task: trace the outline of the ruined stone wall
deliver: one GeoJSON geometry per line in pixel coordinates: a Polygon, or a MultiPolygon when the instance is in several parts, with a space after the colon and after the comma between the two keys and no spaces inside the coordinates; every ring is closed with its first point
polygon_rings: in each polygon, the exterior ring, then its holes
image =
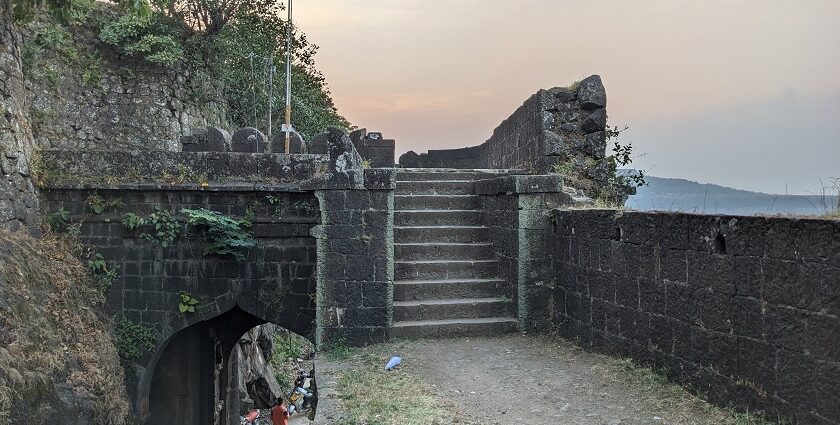
{"type": "Polygon", "coordinates": [[[565,336],[579,340],[583,346],[636,360],[666,370],[670,377],[701,391],[717,403],[792,417],[802,424],[840,424],[840,407],[835,396],[840,392],[840,222],[834,221],[775,218],[710,216],[669,213],[648,213],[583,210],[556,212],[554,232],[546,232],[539,239],[549,253],[554,277],[553,310],[555,323],[565,336]]]}
{"type": "Polygon", "coordinates": [[[566,164],[570,167],[586,170],[589,179],[598,180],[603,179],[606,135],[604,131],[606,124],[606,92],[599,76],[594,75],[568,87],[558,87],[537,92],[495,129],[492,136],[482,145],[460,149],[434,150],[418,155],[412,151],[400,157],[401,167],[447,168],[488,168],[519,169],[539,173],[555,172],[555,164],[566,164]]]}
{"type": "Polygon", "coordinates": [[[35,189],[29,176],[28,160],[35,146],[27,110],[25,83],[21,67],[21,54],[20,50],[21,36],[11,17],[11,3],[7,0],[1,0],[0,5],[0,227],[13,229],[26,225],[33,225],[39,222],[37,214],[39,204],[35,189]]]}

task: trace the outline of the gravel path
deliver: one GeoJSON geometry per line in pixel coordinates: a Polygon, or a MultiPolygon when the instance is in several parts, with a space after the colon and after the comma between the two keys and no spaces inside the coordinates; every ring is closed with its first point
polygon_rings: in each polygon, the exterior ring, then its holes
{"type": "Polygon", "coordinates": [[[420,378],[430,391],[441,399],[442,408],[454,411],[446,422],[451,423],[483,425],[508,424],[554,425],[558,424],[605,425],[666,424],[715,424],[732,423],[731,415],[689,395],[679,387],[643,379],[638,372],[627,371],[617,366],[617,360],[607,356],[586,352],[561,339],[518,335],[500,337],[399,342],[366,348],[369,353],[382,356],[384,365],[390,352],[403,357],[403,370],[420,378]]]}

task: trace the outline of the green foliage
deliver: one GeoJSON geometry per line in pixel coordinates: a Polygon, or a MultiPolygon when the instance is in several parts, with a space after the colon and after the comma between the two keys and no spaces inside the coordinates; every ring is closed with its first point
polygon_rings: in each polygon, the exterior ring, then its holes
{"type": "Polygon", "coordinates": [[[362,164],[361,164],[363,169],[370,169],[372,166],[372,160],[368,159],[363,159],[362,164]]]}
{"type": "Polygon", "coordinates": [[[87,55],[85,55],[82,60],[82,84],[86,87],[94,87],[99,86],[104,74],[101,64],[101,60],[98,53],[87,55]]]}
{"type": "MultiPolygon", "coordinates": [[[[220,30],[210,49],[215,60],[210,63],[212,73],[224,82],[225,96],[229,104],[233,123],[238,126],[255,126],[266,129],[269,98],[272,110],[278,117],[283,113],[285,102],[285,51],[287,23],[280,19],[282,8],[279,3],[267,1],[257,1],[244,8],[220,30]],[[272,86],[268,84],[268,75],[273,66],[276,70],[272,86]]],[[[308,42],[304,34],[294,33],[292,43],[293,52],[292,81],[292,121],[296,129],[306,140],[330,126],[349,129],[349,122],[338,113],[332,100],[323,75],[314,68],[314,56],[318,47],[308,42]]],[[[272,132],[277,134],[280,120],[275,120],[272,132]]]]}
{"type": "Polygon", "coordinates": [[[89,210],[94,214],[101,214],[110,209],[121,209],[123,206],[123,202],[120,198],[116,198],[107,200],[96,194],[90,195],[86,200],[86,201],[89,210]]]}
{"type": "Polygon", "coordinates": [[[151,228],[152,233],[143,235],[145,238],[159,242],[161,246],[166,247],[170,246],[178,236],[180,229],[180,225],[169,211],[165,210],[157,210],[153,213],[151,213],[146,221],[151,228]]]}
{"type": "Polygon", "coordinates": [[[180,31],[177,25],[159,15],[140,15],[131,13],[123,15],[116,19],[105,23],[102,27],[99,38],[104,42],[120,49],[128,55],[135,55],[144,57],[149,62],[171,66],[180,60],[184,58],[184,51],[180,39],[180,31]]]}
{"type": "Polygon", "coordinates": [[[67,29],[62,25],[51,22],[35,23],[33,29],[31,38],[27,40],[23,48],[23,61],[26,66],[33,67],[43,56],[48,51],[54,52],[67,60],[74,61],[78,58],[78,53],[71,35],[67,29]]]}
{"type": "Polygon", "coordinates": [[[193,295],[188,292],[184,291],[179,292],[180,297],[180,301],[178,309],[181,314],[190,313],[194,313],[199,302],[193,295]]]}
{"type": "Polygon", "coordinates": [[[621,144],[618,138],[621,133],[629,128],[626,126],[621,129],[616,126],[611,128],[608,126],[606,129],[607,141],[613,140],[613,154],[606,157],[607,164],[606,181],[604,186],[600,188],[599,192],[596,197],[596,201],[607,206],[623,206],[627,196],[631,192],[633,188],[646,185],[644,173],[642,170],[636,170],[634,174],[623,174],[618,172],[618,167],[625,167],[632,164],[632,143],[621,144]]]}
{"type": "Polygon", "coordinates": [[[154,349],[157,337],[153,328],[137,323],[128,319],[121,319],[115,324],[113,332],[116,346],[122,366],[127,369],[131,369],[134,361],[140,359],[144,350],[149,351],[154,349]]]}
{"type": "Polygon", "coordinates": [[[328,360],[335,361],[345,360],[349,358],[353,355],[354,350],[346,344],[346,339],[341,339],[324,344],[323,345],[320,351],[325,355],[328,360]]]}
{"type": "MultiPolygon", "coordinates": [[[[94,0],[11,0],[13,15],[18,22],[27,23],[33,20],[38,9],[45,9],[53,14],[53,16],[62,22],[70,24],[84,23],[86,20],[94,4],[94,0]]],[[[130,0],[136,3],[136,0],[130,0]]]]}
{"type": "Polygon", "coordinates": [[[273,342],[272,363],[277,364],[281,364],[288,359],[295,359],[303,357],[304,353],[304,349],[303,345],[299,339],[290,337],[284,339],[281,335],[276,335],[273,342]]]}
{"type": "Polygon", "coordinates": [[[171,246],[177,238],[182,228],[170,211],[158,209],[153,213],[151,213],[148,217],[144,217],[135,213],[129,213],[123,214],[121,222],[128,231],[143,230],[139,237],[149,240],[157,242],[163,247],[171,246]]]}
{"type": "Polygon", "coordinates": [[[101,254],[96,253],[93,258],[88,261],[88,267],[96,282],[103,292],[110,288],[113,283],[117,278],[120,268],[118,265],[109,266],[101,254]]]}
{"type": "Polygon", "coordinates": [[[46,221],[51,231],[56,232],[64,232],[67,228],[70,223],[70,213],[61,206],[57,211],[51,213],[46,216],[46,221]]]}
{"type": "Polygon", "coordinates": [[[220,213],[201,208],[203,209],[184,209],[180,211],[187,216],[189,224],[203,229],[205,233],[205,238],[208,244],[204,251],[204,255],[215,255],[230,256],[241,261],[246,259],[246,253],[247,249],[255,246],[256,242],[246,224],[246,220],[237,220],[220,213]]]}
{"type": "Polygon", "coordinates": [[[138,229],[146,224],[146,220],[141,216],[133,212],[129,212],[122,215],[122,223],[126,229],[130,231],[134,231],[138,229]]]}

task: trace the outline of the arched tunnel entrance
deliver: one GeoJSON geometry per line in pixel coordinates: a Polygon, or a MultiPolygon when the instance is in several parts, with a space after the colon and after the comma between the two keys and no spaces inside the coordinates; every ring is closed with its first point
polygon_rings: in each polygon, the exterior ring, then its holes
{"type": "Polygon", "coordinates": [[[240,401],[242,397],[238,376],[239,368],[234,357],[237,344],[244,334],[253,328],[268,322],[249,313],[235,305],[228,311],[209,320],[196,323],[174,334],[159,354],[152,369],[148,397],[148,419],[142,422],[147,425],[181,424],[186,425],[212,424],[227,425],[238,424],[241,412],[240,401]]]}

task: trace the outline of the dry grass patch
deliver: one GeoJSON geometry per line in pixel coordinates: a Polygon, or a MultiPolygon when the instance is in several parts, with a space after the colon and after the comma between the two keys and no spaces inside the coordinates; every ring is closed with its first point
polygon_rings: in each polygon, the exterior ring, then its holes
{"type": "Polygon", "coordinates": [[[384,366],[400,343],[379,345],[350,351],[340,350],[346,357],[349,368],[339,371],[336,390],[347,411],[347,416],[338,424],[343,425],[422,425],[446,423],[442,402],[417,378],[408,371],[398,368],[392,371],[385,371],[384,366]]]}
{"type": "Polygon", "coordinates": [[[786,425],[790,423],[782,418],[775,421],[767,419],[759,413],[745,413],[712,405],[703,399],[691,393],[679,385],[669,382],[665,372],[639,365],[629,358],[616,360],[612,366],[612,372],[615,379],[626,380],[633,384],[643,395],[643,401],[661,409],[669,406],[680,413],[680,420],[690,421],[698,413],[702,413],[704,417],[712,418],[716,424],[725,425],[786,425]]]}
{"type": "Polygon", "coordinates": [[[0,424],[48,421],[48,416],[87,409],[79,404],[88,404],[96,424],[124,424],[129,413],[122,369],[108,328],[96,310],[104,300],[103,295],[77,256],[79,247],[65,239],[47,236],[37,240],[26,234],[0,230],[0,424]],[[70,406],[60,399],[59,393],[73,394],[70,406]]]}

